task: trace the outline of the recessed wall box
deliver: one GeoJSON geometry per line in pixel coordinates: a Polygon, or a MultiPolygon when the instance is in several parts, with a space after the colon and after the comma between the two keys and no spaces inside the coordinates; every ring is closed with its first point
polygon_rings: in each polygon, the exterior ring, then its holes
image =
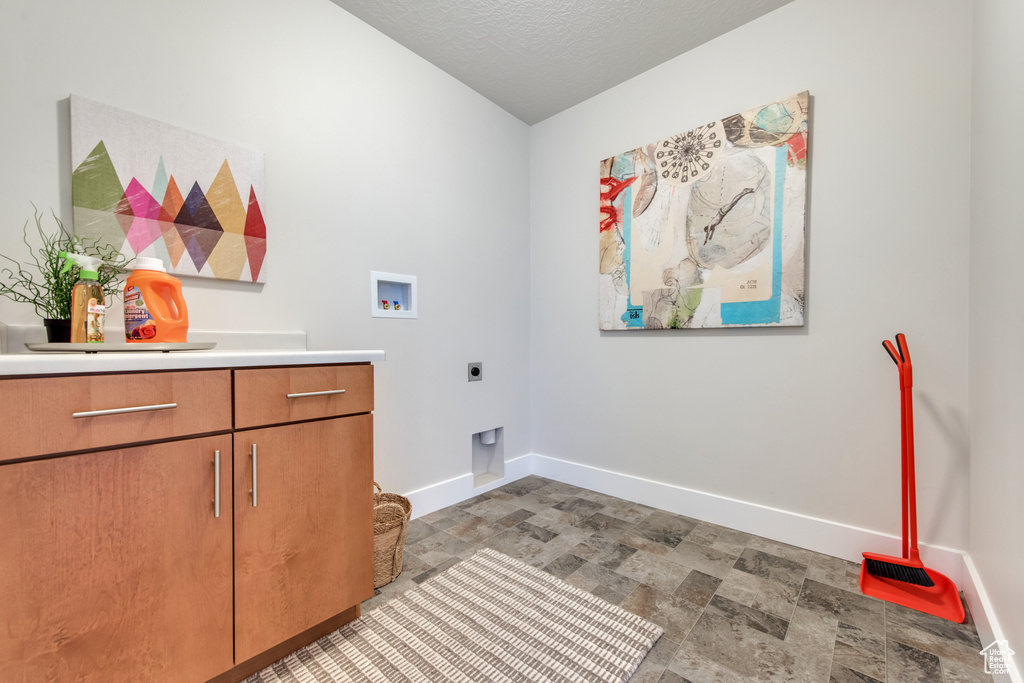
{"type": "Polygon", "coordinates": [[[417,293],[417,278],[413,276],[381,272],[371,271],[371,316],[376,317],[405,318],[418,318],[417,293]]]}

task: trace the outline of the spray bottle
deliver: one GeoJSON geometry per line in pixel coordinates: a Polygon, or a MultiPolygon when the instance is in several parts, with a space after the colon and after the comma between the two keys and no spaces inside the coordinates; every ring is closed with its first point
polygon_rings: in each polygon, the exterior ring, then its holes
{"type": "Polygon", "coordinates": [[[76,283],[72,291],[71,310],[71,343],[99,343],[104,341],[105,303],[103,287],[98,280],[98,270],[104,264],[100,259],[78,253],[61,251],[58,256],[66,261],[61,273],[67,272],[73,264],[80,267],[80,278],[76,283]]]}

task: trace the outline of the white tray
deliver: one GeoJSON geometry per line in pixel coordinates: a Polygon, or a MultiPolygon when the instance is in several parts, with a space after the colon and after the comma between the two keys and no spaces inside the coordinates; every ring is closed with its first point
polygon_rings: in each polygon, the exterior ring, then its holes
{"type": "Polygon", "coordinates": [[[47,352],[80,352],[89,353],[112,352],[162,352],[200,350],[208,350],[216,347],[216,342],[159,343],[148,343],[102,342],[100,343],[26,343],[25,345],[30,351],[47,352]]]}

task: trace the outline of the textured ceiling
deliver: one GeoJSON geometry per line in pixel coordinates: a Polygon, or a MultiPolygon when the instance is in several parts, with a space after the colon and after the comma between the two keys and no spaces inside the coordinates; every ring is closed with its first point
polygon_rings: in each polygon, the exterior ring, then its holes
{"type": "Polygon", "coordinates": [[[792,1],[788,0],[332,0],[336,4],[482,94],[529,125],[542,120],[792,1]]]}

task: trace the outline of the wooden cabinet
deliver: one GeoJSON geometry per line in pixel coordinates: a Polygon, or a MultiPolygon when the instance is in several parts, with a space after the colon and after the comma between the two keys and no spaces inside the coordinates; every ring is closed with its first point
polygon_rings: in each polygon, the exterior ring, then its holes
{"type": "Polygon", "coordinates": [[[215,517],[215,452],[221,451],[221,501],[229,497],[231,436],[219,436],[0,466],[0,679],[10,682],[65,681],[203,681],[232,666],[232,533],[230,507],[222,507],[221,517],[215,517]]]}
{"type": "Polygon", "coordinates": [[[0,681],[127,681],[168,682],[236,681],[357,616],[359,603],[372,595],[372,365],[362,364],[0,379],[0,411],[10,418],[9,444],[0,451],[0,681]]]}
{"type": "Polygon", "coordinates": [[[235,644],[237,661],[244,661],[372,596],[372,523],[358,523],[372,519],[372,462],[362,455],[369,452],[372,432],[371,416],[361,415],[235,433],[235,644]],[[252,454],[255,447],[255,474],[252,454]]]}

